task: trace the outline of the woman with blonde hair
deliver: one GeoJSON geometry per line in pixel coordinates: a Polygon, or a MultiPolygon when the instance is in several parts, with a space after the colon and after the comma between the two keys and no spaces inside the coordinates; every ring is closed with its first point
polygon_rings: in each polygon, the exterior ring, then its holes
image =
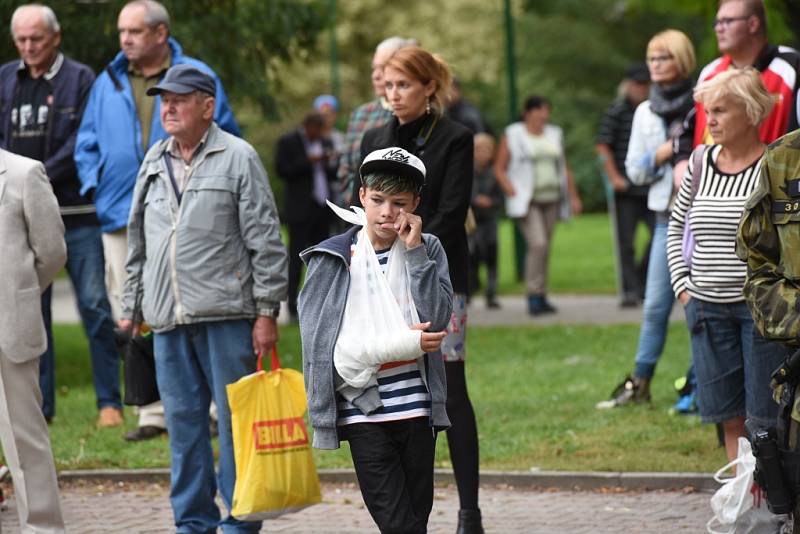
{"type": "MultiPolygon", "coordinates": [[[[478,500],[479,450],[474,412],[467,392],[465,372],[469,252],[464,223],[470,203],[473,178],[473,136],[470,130],[444,116],[450,94],[452,79],[448,65],[438,57],[417,46],[399,48],[385,63],[383,72],[386,88],[386,98],[392,107],[394,116],[388,123],[365,134],[361,146],[362,159],[373,150],[390,147],[401,147],[421,159],[427,171],[419,205],[415,212],[423,220],[423,231],[437,236],[443,245],[447,258],[454,293],[452,318],[441,348],[445,361],[447,388],[446,410],[452,426],[447,432],[450,455],[458,488],[460,504],[458,534],[479,534],[483,532],[478,500]]],[[[386,371],[386,380],[394,380],[397,386],[377,414],[399,419],[403,417],[402,405],[415,406],[432,402],[421,383],[415,386],[395,380],[401,375],[396,367],[386,371]]],[[[349,431],[351,451],[359,446],[359,438],[349,431]]],[[[427,520],[430,510],[429,506],[418,513],[427,520]]],[[[357,199],[357,188],[362,184],[356,184],[352,198],[357,199]]],[[[433,462],[432,452],[424,460],[433,462]]],[[[432,490],[432,479],[424,483],[432,490]]]]}
{"type": "MultiPolygon", "coordinates": [[[[674,301],[670,282],[666,251],[667,230],[674,179],[672,163],[673,153],[673,141],[682,133],[684,119],[694,106],[691,75],[695,67],[695,54],[693,45],[686,35],[674,29],[668,29],[653,36],[647,45],[646,58],[652,83],[649,98],[638,106],[634,115],[625,166],[628,178],[636,185],[649,185],[648,208],[656,213],[656,222],[652,238],[646,280],[642,322],[633,371],[612,391],[611,398],[597,403],[597,409],[603,409],[650,401],[650,384],[665,344],[670,315],[674,301]]],[[[675,407],[682,412],[692,410],[691,394],[675,407]]]]}
{"type": "Polygon", "coordinates": [[[777,405],[771,400],[770,375],[784,359],[787,350],[781,345],[764,339],[755,327],[742,292],[748,267],[736,257],[735,246],[737,228],[747,200],[758,182],[762,157],[767,146],[759,138],[758,126],[769,113],[774,103],[755,68],[748,68],[723,72],[696,87],[693,98],[704,107],[714,145],[699,145],[693,153],[673,206],[668,229],[667,250],[672,290],[685,309],[698,385],[698,402],[702,422],[722,423],[728,459],[736,459],[738,448],[737,439],[744,435],[745,416],[757,427],[766,428],[773,424],[777,416],[777,405]]]}

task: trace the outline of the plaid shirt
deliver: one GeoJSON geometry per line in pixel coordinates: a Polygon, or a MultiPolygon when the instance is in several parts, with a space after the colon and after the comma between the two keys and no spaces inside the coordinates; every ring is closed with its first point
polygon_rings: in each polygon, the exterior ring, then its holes
{"type": "Polygon", "coordinates": [[[348,204],[353,182],[358,177],[358,170],[361,160],[361,143],[364,133],[371,129],[380,127],[389,121],[392,116],[391,109],[383,104],[383,99],[379,98],[358,107],[351,113],[344,142],[344,149],[341,155],[337,174],[339,191],[344,205],[348,204]]]}

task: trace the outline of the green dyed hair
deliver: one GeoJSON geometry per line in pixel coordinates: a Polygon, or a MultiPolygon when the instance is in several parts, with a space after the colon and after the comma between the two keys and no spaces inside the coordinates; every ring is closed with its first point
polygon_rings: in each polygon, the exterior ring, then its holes
{"type": "Polygon", "coordinates": [[[406,192],[411,192],[416,197],[420,195],[420,190],[414,180],[405,176],[385,173],[373,172],[365,175],[362,179],[362,186],[366,189],[371,189],[389,195],[394,195],[406,192]]]}

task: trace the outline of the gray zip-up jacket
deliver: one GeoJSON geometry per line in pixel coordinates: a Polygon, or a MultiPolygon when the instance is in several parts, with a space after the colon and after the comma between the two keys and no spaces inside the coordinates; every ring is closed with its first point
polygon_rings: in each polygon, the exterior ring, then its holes
{"type": "MultiPolygon", "coordinates": [[[[323,449],[335,449],[339,447],[336,389],[342,382],[333,364],[333,350],[341,328],[350,280],[350,248],[354,235],[362,227],[354,227],[302,252],[301,257],[308,267],[304,286],[298,300],[298,306],[303,355],[303,368],[310,421],[314,430],[313,447],[323,449]]],[[[453,294],[445,252],[438,238],[430,234],[422,234],[423,245],[407,251],[406,259],[411,282],[411,291],[421,322],[432,322],[429,331],[443,331],[451,319],[453,294]]],[[[418,361],[423,379],[432,399],[430,425],[439,431],[450,426],[446,412],[446,380],[442,352],[424,354],[418,361]]],[[[350,387],[346,397],[365,413],[370,413],[381,406],[376,385],[360,391],[350,387]]]]}
{"type": "Polygon", "coordinates": [[[123,292],[122,318],[133,318],[134,299],[138,288],[142,294],[141,307],[144,319],[155,332],[164,332],[182,324],[256,317],[259,309],[277,307],[287,296],[287,252],[280,238],[278,214],[266,173],[255,150],[245,141],[225,132],[212,122],[204,144],[193,160],[191,173],[179,203],[168,173],[164,157],[169,140],[158,141],[147,153],[138,174],[128,226],[127,277],[123,292]],[[141,222],[144,221],[144,243],[141,237],[141,222]]]}

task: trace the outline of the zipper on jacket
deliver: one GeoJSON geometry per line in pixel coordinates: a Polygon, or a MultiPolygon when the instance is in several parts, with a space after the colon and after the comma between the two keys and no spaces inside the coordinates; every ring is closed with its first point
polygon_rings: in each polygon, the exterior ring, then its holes
{"type": "Polygon", "coordinates": [[[181,210],[181,204],[177,203],[177,197],[170,183],[164,185],[170,191],[170,216],[172,223],[170,238],[170,275],[173,292],[173,296],[175,300],[175,318],[176,324],[184,324],[183,311],[178,283],[177,268],[177,226],[181,210]],[[178,213],[176,214],[173,208],[174,204],[178,206],[178,213]]]}
{"type": "MultiPolygon", "coordinates": [[[[337,334],[333,341],[330,351],[331,359],[331,373],[329,378],[330,380],[331,391],[333,391],[334,399],[334,427],[336,430],[338,441],[338,402],[336,398],[336,391],[334,375],[335,371],[335,366],[333,362],[333,354],[338,336],[340,332],[345,312],[345,307],[343,306],[340,315],[337,327],[337,334]]],[[[349,266],[343,257],[342,259],[345,263],[348,270],[348,275],[346,293],[349,292],[350,281],[349,270],[349,266]]]]}
{"type": "Polygon", "coordinates": [[[14,74],[18,77],[17,78],[11,98],[9,105],[8,117],[6,127],[6,136],[4,140],[4,146],[3,148],[7,149],[11,146],[12,132],[13,131],[12,116],[14,104],[17,100],[20,92],[20,84],[18,72],[14,74]]]}
{"type": "MultiPolygon", "coordinates": [[[[333,425],[337,435],[337,441],[338,439],[338,403],[336,399],[336,390],[334,376],[335,370],[335,366],[333,363],[333,352],[335,348],[336,341],[340,332],[345,312],[345,308],[343,305],[339,318],[336,332],[337,334],[333,341],[329,351],[331,358],[331,372],[329,376],[329,381],[334,397],[334,418],[333,425]]],[[[346,294],[349,290],[350,281],[349,270],[349,265],[346,259],[340,254],[329,249],[321,248],[313,250],[313,252],[317,252],[328,253],[341,259],[348,271],[346,294]]]]}
{"type": "MultiPolygon", "coordinates": [[[[172,226],[170,238],[170,273],[175,301],[175,312],[176,324],[184,324],[183,309],[178,282],[177,263],[177,227],[181,218],[184,202],[178,202],[177,195],[172,185],[170,179],[170,183],[164,185],[170,192],[171,200],[175,203],[170,206],[170,214],[172,221],[172,226]],[[178,206],[177,215],[172,208],[175,204],[178,206]]],[[[193,163],[192,172],[211,154],[222,150],[207,151],[200,159],[193,163]]],[[[168,153],[165,144],[164,151],[164,156],[171,157],[168,153]]],[[[188,183],[188,179],[191,174],[184,178],[186,184],[188,183]]]]}
{"type": "Polygon", "coordinates": [[[47,123],[45,129],[45,158],[49,158],[51,153],[51,147],[52,143],[51,134],[53,118],[56,108],[55,89],[53,83],[49,80],[45,79],[50,89],[50,93],[52,96],[52,100],[50,108],[48,112],[47,123]]]}

